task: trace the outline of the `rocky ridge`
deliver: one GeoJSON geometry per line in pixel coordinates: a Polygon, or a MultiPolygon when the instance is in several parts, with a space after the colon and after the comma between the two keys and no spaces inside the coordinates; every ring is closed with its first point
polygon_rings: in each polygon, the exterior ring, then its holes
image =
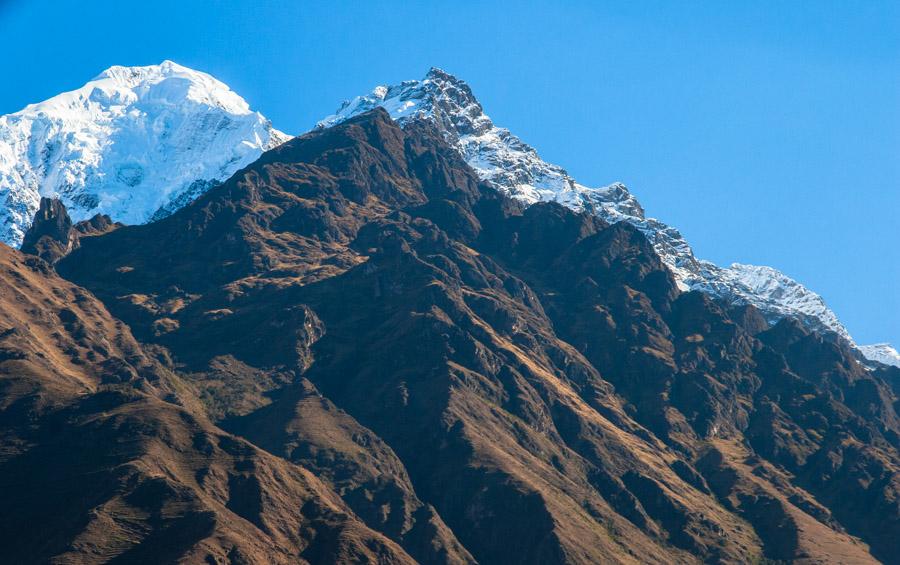
{"type": "MultiPolygon", "coordinates": [[[[696,258],[689,244],[677,229],[654,218],[647,217],[640,203],[622,182],[596,188],[584,186],[576,181],[561,167],[543,161],[535,150],[506,129],[494,125],[465,82],[439,69],[432,68],[422,80],[407,81],[394,86],[378,86],[370,93],[347,101],[332,115],[319,122],[317,128],[328,127],[376,107],[382,107],[402,125],[416,120],[426,120],[434,124],[480,177],[506,194],[527,204],[539,202],[556,202],[577,211],[588,210],[610,223],[625,221],[639,228],[653,244],[656,251],[671,270],[681,288],[701,291],[736,305],[753,304],[772,324],[786,317],[798,318],[805,326],[818,331],[830,331],[853,343],[850,334],[820,296],[784,274],[770,267],[735,264],[724,267],[696,258]]],[[[870,349],[863,347],[859,350],[865,355],[870,349]]]]}

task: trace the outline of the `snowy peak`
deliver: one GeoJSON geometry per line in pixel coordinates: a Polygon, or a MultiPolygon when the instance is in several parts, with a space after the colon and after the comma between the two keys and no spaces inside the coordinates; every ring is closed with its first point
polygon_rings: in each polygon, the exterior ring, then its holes
{"type": "Polygon", "coordinates": [[[141,102],[147,104],[173,104],[191,103],[220,109],[236,115],[251,114],[250,106],[226,85],[207,74],[187,68],[167,60],[158,65],[134,67],[112,66],[99,74],[81,88],[57,95],[43,102],[29,105],[21,111],[10,115],[23,117],[43,113],[49,116],[61,116],[72,112],[71,118],[87,117],[92,118],[96,115],[91,111],[106,110],[118,106],[126,106],[141,102]]]}
{"type": "Polygon", "coordinates": [[[771,324],[785,317],[794,317],[811,329],[836,333],[853,344],[850,334],[818,294],[773,268],[740,264],[724,267],[696,258],[692,249],[679,230],[645,214],[643,207],[623,183],[615,183],[600,187],[588,187],[577,182],[562,167],[543,161],[534,149],[507,130],[494,125],[465,82],[439,69],[432,68],[422,80],[406,81],[394,86],[378,86],[370,93],[345,102],[336,113],[319,122],[318,127],[328,127],[377,107],[382,107],[402,125],[411,120],[432,121],[482,179],[492,184],[501,191],[528,204],[544,201],[557,202],[574,209],[591,211],[611,223],[626,221],[636,226],[648,237],[657,252],[670,269],[682,289],[705,292],[733,304],[750,304],[758,308],[771,324]]]}
{"type": "Polygon", "coordinates": [[[440,69],[432,67],[421,81],[406,81],[394,86],[378,86],[369,93],[344,102],[336,113],[325,118],[316,125],[320,128],[329,127],[350,118],[378,107],[384,108],[394,120],[404,123],[411,119],[427,119],[437,122],[442,132],[456,137],[482,133],[492,128],[493,124],[483,112],[481,107],[467,84],[440,69]]]}
{"type": "Polygon", "coordinates": [[[289,137],[274,129],[266,118],[252,110],[244,99],[213,77],[166,60],[158,65],[135,67],[113,66],[80,88],[56,96],[0,118],[0,241],[18,247],[43,196],[60,198],[76,223],[100,213],[127,224],[141,223],[167,215],[257,158],[262,152],[285,141],[289,137]]]}
{"type": "Polygon", "coordinates": [[[226,85],[208,74],[190,69],[168,60],[157,65],[137,67],[113,66],[99,74],[90,83],[97,83],[94,88],[102,88],[110,86],[133,91],[142,91],[144,99],[176,104],[185,100],[226,111],[236,115],[251,114],[250,105],[226,85]]]}
{"type": "MultiPolygon", "coordinates": [[[[432,122],[451,144],[455,146],[481,177],[509,195],[531,203],[543,200],[553,200],[581,209],[586,203],[583,197],[577,193],[576,184],[562,168],[542,161],[535,150],[505,129],[496,127],[486,114],[467,83],[440,69],[432,68],[422,80],[409,80],[393,86],[377,86],[370,93],[345,102],[336,113],[317,123],[318,128],[329,127],[377,107],[383,108],[402,125],[411,120],[421,119],[432,122]]],[[[620,196],[624,185],[616,185],[617,190],[611,187],[608,196],[620,196]]]]}

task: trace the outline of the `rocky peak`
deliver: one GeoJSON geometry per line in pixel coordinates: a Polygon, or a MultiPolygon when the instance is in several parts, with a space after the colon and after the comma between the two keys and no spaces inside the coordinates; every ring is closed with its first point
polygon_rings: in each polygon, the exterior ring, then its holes
{"type": "MultiPolygon", "coordinates": [[[[379,86],[370,93],[345,102],[336,113],[319,122],[318,128],[329,127],[380,105],[405,128],[414,121],[427,121],[435,125],[447,140],[480,177],[505,194],[529,205],[539,202],[556,202],[577,211],[590,211],[608,223],[627,222],[641,230],[651,242],[656,252],[671,271],[682,290],[698,290],[733,305],[753,305],[771,324],[787,317],[798,319],[807,327],[816,331],[834,333],[853,345],[852,337],[821,296],[774,268],[739,264],[722,267],[696,257],[690,245],[678,229],[652,217],[647,217],[640,203],[624,184],[616,182],[606,186],[590,187],[580,184],[562,168],[541,159],[536,150],[504,128],[497,127],[484,112],[467,83],[440,69],[432,68],[422,80],[406,81],[394,86],[379,86]]],[[[880,350],[863,347],[859,351],[877,356],[880,350]]]]}
{"type": "Polygon", "coordinates": [[[451,132],[458,137],[469,135],[480,135],[493,128],[493,123],[483,112],[482,107],[473,94],[467,83],[437,68],[432,68],[426,76],[421,85],[429,100],[432,114],[443,130],[451,132]]]}
{"type": "Polygon", "coordinates": [[[107,216],[98,214],[89,219],[73,224],[65,205],[59,199],[42,197],[40,203],[40,207],[23,239],[21,250],[24,253],[39,256],[52,265],[80,246],[82,238],[105,234],[119,228],[123,225],[114,222],[107,216]]]}
{"type": "Polygon", "coordinates": [[[69,240],[73,224],[65,207],[60,199],[41,197],[39,208],[30,227],[23,240],[23,251],[27,252],[37,240],[43,237],[49,237],[63,243],[69,240]]]}
{"type": "Polygon", "coordinates": [[[470,88],[465,82],[434,66],[421,81],[411,80],[392,86],[378,86],[369,93],[344,102],[336,114],[325,118],[317,124],[317,128],[325,128],[378,107],[384,108],[392,118],[403,124],[418,119],[433,121],[442,133],[455,140],[462,136],[481,134],[493,128],[493,124],[483,112],[480,104],[475,98],[470,88]]]}
{"type": "Polygon", "coordinates": [[[52,263],[72,250],[77,241],[77,235],[73,230],[73,224],[64,205],[59,199],[42,197],[39,208],[30,227],[24,236],[21,250],[25,253],[37,255],[52,263]]]}

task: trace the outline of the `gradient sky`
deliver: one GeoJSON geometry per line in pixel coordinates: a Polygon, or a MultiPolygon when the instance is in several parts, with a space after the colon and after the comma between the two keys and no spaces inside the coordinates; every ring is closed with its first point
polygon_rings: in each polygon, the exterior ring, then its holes
{"type": "Polygon", "coordinates": [[[130,9],[124,1],[0,0],[0,77],[0,115],[79,86],[109,66],[155,64],[166,58],[210,73],[225,82],[287,133],[302,133],[348,98],[369,91],[374,85],[421,77],[434,65],[467,80],[495,123],[505,126],[588,186],[625,181],[651,215],[680,228],[700,256],[724,265],[735,261],[774,266],[823,295],[859,342],[900,341],[900,1],[625,2],[484,3],[476,2],[231,2],[155,1],[130,9]]]}

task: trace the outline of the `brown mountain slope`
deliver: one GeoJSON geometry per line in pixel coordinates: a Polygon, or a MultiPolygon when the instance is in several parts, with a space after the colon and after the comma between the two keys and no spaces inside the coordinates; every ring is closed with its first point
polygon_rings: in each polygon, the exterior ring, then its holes
{"type": "Polygon", "coordinates": [[[303,466],[332,485],[354,511],[370,525],[402,543],[411,555],[424,562],[474,562],[473,558],[456,539],[431,506],[425,506],[416,495],[404,466],[387,444],[321,395],[309,381],[303,380],[296,386],[289,387],[278,401],[234,423],[230,427],[256,444],[303,466]]]}
{"type": "Polygon", "coordinates": [[[43,261],[0,245],[0,431],[3,445],[0,454],[0,545],[5,563],[183,562],[188,563],[282,563],[335,561],[412,562],[408,555],[390,541],[365,527],[334,493],[304,469],[277,458],[215,427],[206,419],[188,387],[150,355],[131,336],[129,329],[112,317],[90,293],[59,278],[43,261]]]}
{"type": "Polygon", "coordinates": [[[800,562],[900,562],[898,371],[863,369],[845,345],[786,322],[770,329],[751,309],[728,311],[700,294],[682,294],[644,237],[628,225],[612,226],[554,205],[519,206],[484,186],[437,135],[419,123],[401,130],[378,109],[341,125],[287,142],[193,204],[164,220],[87,239],[57,265],[61,275],[90,289],[145,342],[153,345],[204,404],[186,408],[199,423],[207,417],[269,452],[252,452],[272,465],[305,466],[367,523],[423,562],[746,562],[764,558],[800,562]]]}

